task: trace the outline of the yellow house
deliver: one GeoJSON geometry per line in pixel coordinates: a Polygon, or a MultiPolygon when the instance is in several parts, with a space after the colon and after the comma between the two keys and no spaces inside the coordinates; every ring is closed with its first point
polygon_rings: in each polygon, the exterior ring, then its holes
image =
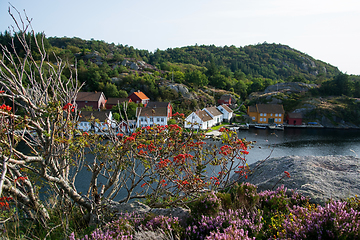
{"type": "Polygon", "coordinates": [[[254,106],[249,106],[248,109],[248,114],[251,118],[253,122],[261,124],[283,124],[284,114],[285,113],[282,105],[276,104],[257,104],[254,106]]]}

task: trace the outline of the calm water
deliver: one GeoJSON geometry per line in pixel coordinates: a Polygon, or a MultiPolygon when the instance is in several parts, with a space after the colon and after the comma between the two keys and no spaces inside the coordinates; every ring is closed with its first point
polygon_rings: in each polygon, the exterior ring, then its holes
{"type": "Polygon", "coordinates": [[[250,152],[247,159],[249,164],[266,158],[271,152],[273,150],[271,157],[277,157],[291,155],[297,155],[301,156],[312,155],[316,156],[337,155],[349,155],[359,157],[360,155],[360,130],[321,129],[311,129],[287,128],[283,131],[272,130],[266,129],[267,130],[251,128],[248,130],[243,130],[239,132],[239,137],[244,138],[249,141],[256,141],[255,147],[250,152]]]}

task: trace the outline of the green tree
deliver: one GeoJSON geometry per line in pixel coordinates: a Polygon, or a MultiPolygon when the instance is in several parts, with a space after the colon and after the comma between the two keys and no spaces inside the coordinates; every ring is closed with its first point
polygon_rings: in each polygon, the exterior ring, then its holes
{"type": "Polygon", "coordinates": [[[106,97],[118,97],[119,95],[119,91],[117,89],[116,85],[112,83],[106,83],[104,90],[104,93],[106,97]]]}
{"type": "Polygon", "coordinates": [[[122,90],[122,89],[118,91],[118,97],[121,98],[127,98],[128,97],[128,93],[124,90],[122,90]]]}
{"type": "Polygon", "coordinates": [[[336,84],[337,88],[337,91],[338,95],[344,95],[349,96],[351,91],[351,87],[349,79],[349,76],[346,74],[340,73],[340,74],[336,76],[334,80],[336,84]]]}
{"type": "Polygon", "coordinates": [[[190,71],[190,70],[185,73],[185,79],[190,83],[197,87],[201,87],[207,85],[209,81],[208,80],[205,74],[198,70],[190,71]]]}

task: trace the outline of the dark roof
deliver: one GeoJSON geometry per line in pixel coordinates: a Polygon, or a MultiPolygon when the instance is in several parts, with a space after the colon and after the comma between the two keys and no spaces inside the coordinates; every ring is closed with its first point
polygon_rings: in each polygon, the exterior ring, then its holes
{"type": "Polygon", "coordinates": [[[302,118],[302,114],[300,113],[288,113],[288,118],[302,118]]]}
{"type": "Polygon", "coordinates": [[[213,116],[218,116],[223,114],[215,107],[209,107],[205,109],[213,116]]]}
{"type": "Polygon", "coordinates": [[[276,104],[256,104],[258,114],[259,113],[284,113],[284,110],[282,105],[276,104]]]}
{"type": "Polygon", "coordinates": [[[199,110],[194,113],[204,122],[209,121],[213,119],[206,111],[202,110],[199,110]]]}
{"type": "Polygon", "coordinates": [[[165,107],[169,107],[167,106],[171,103],[169,102],[149,102],[146,107],[148,108],[152,108],[165,107]]]}
{"type": "Polygon", "coordinates": [[[226,110],[226,111],[230,113],[233,112],[226,104],[222,104],[224,105],[219,105],[226,110]]]}
{"type": "Polygon", "coordinates": [[[100,122],[104,122],[107,118],[109,116],[110,110],[106,111],[82,111],[80,112],[79,121],[87,121],[91,119],[93,117],[100,120],[100,122]]]}
{"type": "Polygon", "coordinates": [[[77,96],[76,101],[98,101],[103,93],[101,92],[78,92],[77,96]]]}
{"type": "Polygon", "coordinates": [[[158,107],[154,108],[142,107],[138,107],[137,110],[138,116],[144,116],[149,117],[153,116],[155,117],[162,116],[167,117],[168,115],[168,111],[167,107],[158,107]]]}
{"type": "Polygon", "coordinates": [[[129,99],[127,98],[108,98],[107,104],[110,104],[117,105],[118,103],[129,102],[129,99]]]}
{"type": "Polygon", "coordinates": [[[257,112],[257,110],[256,106],[249,106],[249,112],[257,112]]]}

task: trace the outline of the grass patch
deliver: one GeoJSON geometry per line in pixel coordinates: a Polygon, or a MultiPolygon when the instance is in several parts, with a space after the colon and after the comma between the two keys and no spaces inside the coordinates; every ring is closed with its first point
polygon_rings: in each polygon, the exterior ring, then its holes
{"type": "Polygon", "coordinates": [[[230,124],[226,123],[222,123],[222,124],[212,127],[211,130],[218,130],[223,127],[230,124]]]}

